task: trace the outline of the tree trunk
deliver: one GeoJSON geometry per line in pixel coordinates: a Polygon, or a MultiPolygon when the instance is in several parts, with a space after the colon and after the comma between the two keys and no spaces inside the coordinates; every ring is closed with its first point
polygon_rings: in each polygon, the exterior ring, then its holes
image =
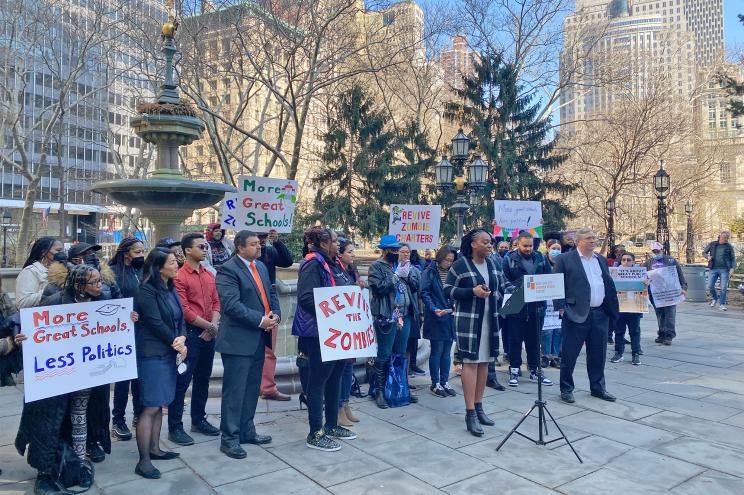
{"type": "Polygon", "coordinates": [[[28,254],[30,246],[32,223],[33,225],[33,208],[38,194],[38,190],[41,178],[40,175],[35,175],[31,181],[29,181],[26,191],[22,213],[16,251],[16,266],[22,266],[28,254]]]}

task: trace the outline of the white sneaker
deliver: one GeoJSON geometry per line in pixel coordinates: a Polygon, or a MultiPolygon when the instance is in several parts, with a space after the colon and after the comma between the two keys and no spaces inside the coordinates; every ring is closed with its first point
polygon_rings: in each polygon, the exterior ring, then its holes
{"type": "Polygon", "coordinates": [[[509,386],[514,387],[518,386],[518,379],[519,369],[517,368],[510,368],[510,377],[508,383],[509,386]]]}
{"type": "Polygon", "coordinates": [[[713,308],[716,306],[717,302],[714,298],[709,304],[710,307],[713,308]]]}
{"type": "Polygon", "coordinates": [[[724,305],[720,305],[719,308],[722,311],[727,311],[727,307],[724,305]]]}

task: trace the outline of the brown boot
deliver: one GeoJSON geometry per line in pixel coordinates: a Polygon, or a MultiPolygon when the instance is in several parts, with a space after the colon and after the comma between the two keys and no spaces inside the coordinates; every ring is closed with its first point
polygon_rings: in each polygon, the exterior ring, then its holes
{"type": "Polygon", "coordinates": [[[348,401],[343,402],[343,409],[347,419],[348,419],[353,422],[359,422],[359,418],[354,415],[348,401]]]}
{"type": "Polygon", "coordinates": [[[338,412],[338,416],[337,423],[339,426],[348,427],[352,426],[355,424],[347,418],[344,407],[340,407],[338,412]]]}

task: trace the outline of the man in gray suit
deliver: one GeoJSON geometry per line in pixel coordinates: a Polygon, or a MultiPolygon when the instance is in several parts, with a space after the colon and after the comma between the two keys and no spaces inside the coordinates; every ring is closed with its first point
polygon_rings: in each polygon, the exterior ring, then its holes
{"type": "Polygon", "coordinates": [[[257,434],[253,420],[258,400],[263,367],[265,346],[271,346],[271,332],[280,323],[280,308],[278,299],[272,287],[267,268],[257,258],[262,254],[258,234],[244,230],[237,233],[235,240],[236,254],[218,268],[216,282],[222,313],[215,350],[221,354],[224,369],[222,389],[221,418],[221,451],[231,458],[246,458],[246,453],[240,443],[265,444],[271,442],[271,437],[257,434]]]}
{"type": "Polygon", "coordinates": [[[574,386],[573,373],[578,356],[584,343],[586,343],[586,362],[590,385],[591,395],[607,401],[615,401],[615,397],[606,391],[605,386],[604,372],[609,324],[618,317],[619,307],[616,289],[609,272],[606,258],[594,252],[596,245],[596,235],[590,228],[581,228],[576,231],[575,239],[576,249],[560,255],[556,260],[554,273],[564,273],[565,298],[553,302],[562,319],[562,332],[560,382],[561,398],[564,402],[571,403],[575,402],[573,394],[574,386]]]}

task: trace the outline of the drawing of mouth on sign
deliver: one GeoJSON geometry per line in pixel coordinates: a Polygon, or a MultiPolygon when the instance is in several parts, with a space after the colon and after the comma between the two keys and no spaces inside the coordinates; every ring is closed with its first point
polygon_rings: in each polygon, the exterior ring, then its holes
{"type": "Polygon", "coordinates": [[[124,307],[116,304],[107,304],[97,309],[96,308],[96,312],[102,315],[107,316],[111,316],[117,313],[120,309],[124,309],[124,307]]]}

